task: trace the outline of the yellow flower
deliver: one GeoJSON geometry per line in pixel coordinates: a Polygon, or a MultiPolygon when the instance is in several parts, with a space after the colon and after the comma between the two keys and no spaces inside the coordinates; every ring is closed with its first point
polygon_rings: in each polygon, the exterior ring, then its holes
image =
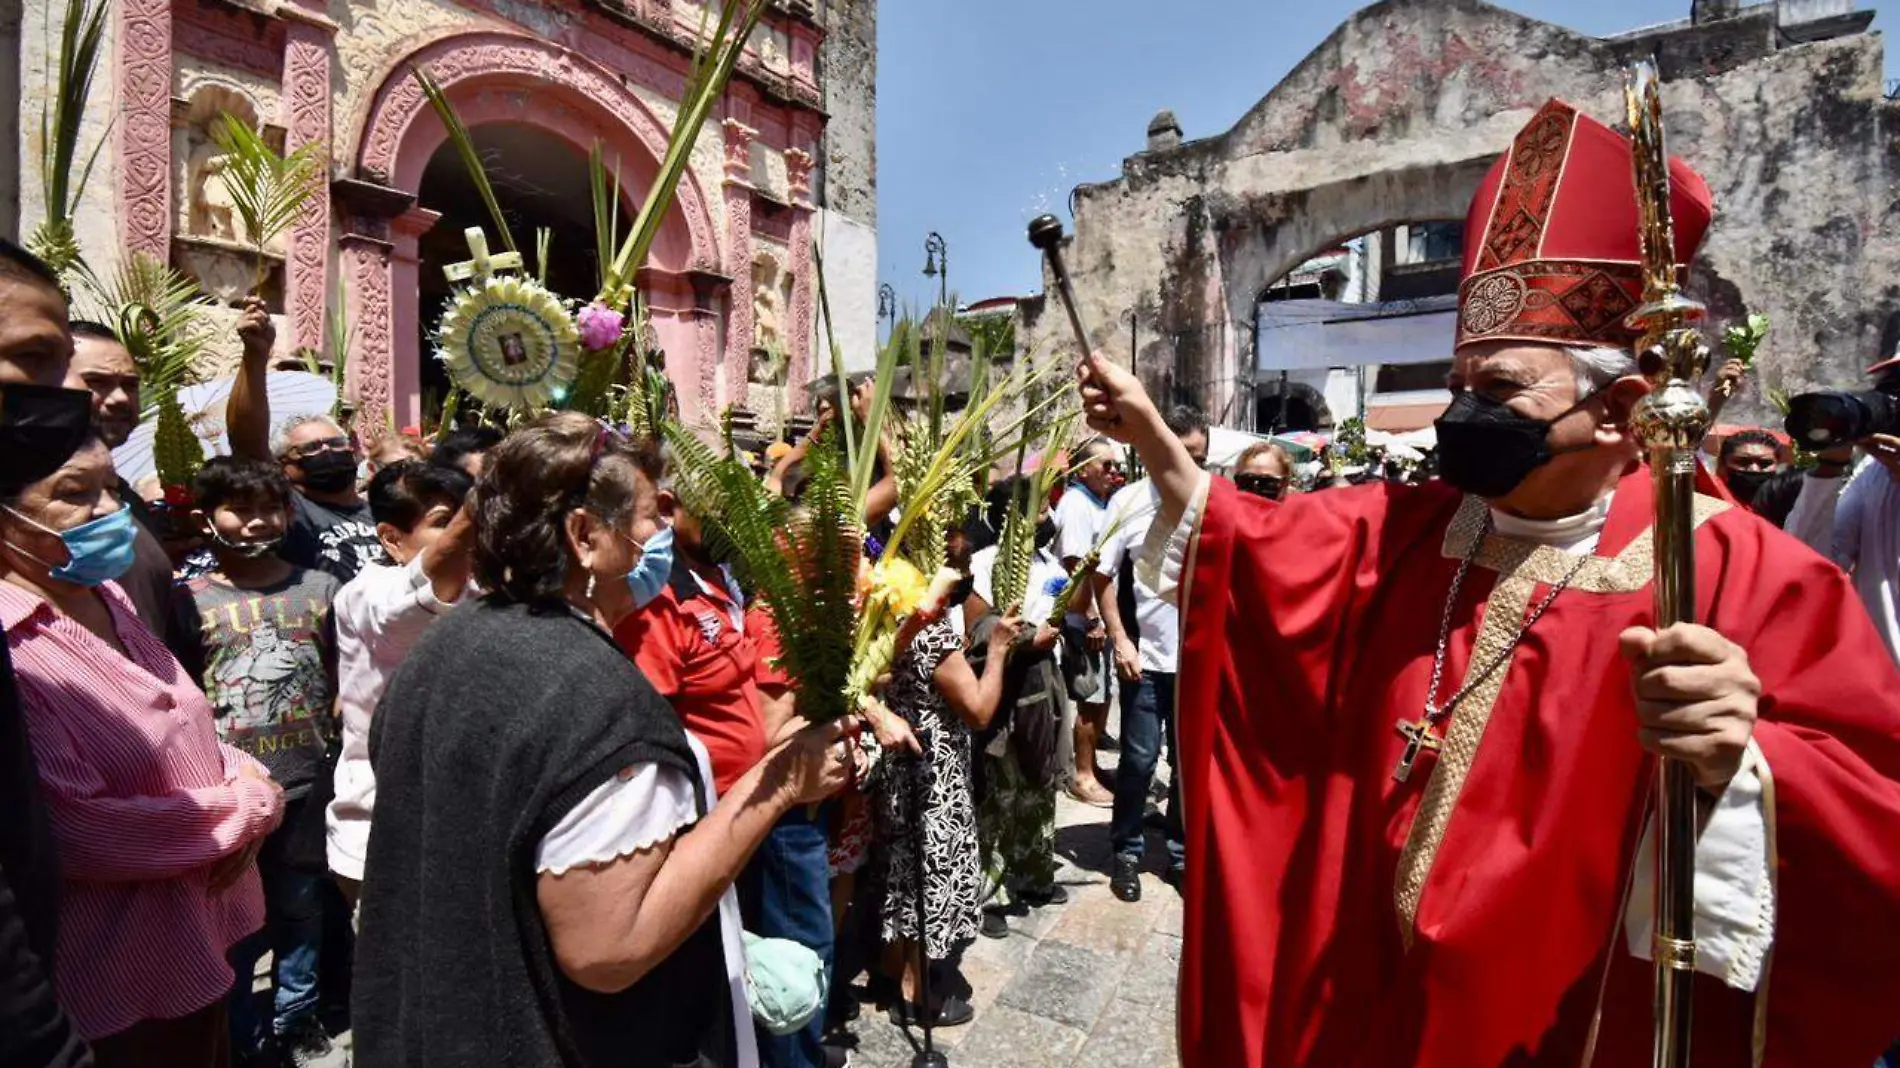
{"type": "Polygon", "coordinates": [[[930,592],[930,581],[915,567],[895,554],[889,554],[873,568],[873,598],[882,603],[892,617],[900,619],[910,614],[926,601],[930,592]]]}

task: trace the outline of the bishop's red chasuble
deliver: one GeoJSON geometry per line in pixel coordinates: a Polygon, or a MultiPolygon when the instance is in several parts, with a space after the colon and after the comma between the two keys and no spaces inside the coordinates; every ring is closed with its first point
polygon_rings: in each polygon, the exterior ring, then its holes
{"type": "MultiPolygon", "coordinates": [[[[1185,944],[1179,1007],[1181,1054],[1189,1068],[1466,1068],[1649,1064],[1652,968],[1625,948],[1622,917],[1655,769],[1638,742],[1630,673],[1617,648],[1621,629],[1653,622],[1650,479],[1639,473],[1622,481],[1595,553],[1510,654],[1450,715],[1441,751],[1424,754],[1406,783],[1393,778],[1405,741],[1394,725],[1420,719],[1453,573],[1476,537],[1484,537],[1452,615],[1442,699],[1464,682],[1469,665],[1503,654],[1530,610],[1577,560],[1560,550],[1487,534],[1487,507],[1441,484],[1361,487],[1300,496],[1276,507],[1215,478],[1185,567],[1179,688],[1182,796],[1188,835],[1185,944]]],[[[1695,1065],[1866,1068],[1900,1027],[1900,679],[1846,579],[1835,567],[1744,510],[1698,499],[1697,617],[1745,648],[1764,688],[1754,737],[1766,761],[1763,804],[1778,905],[1771,958],[1754,995],[1697,977],[1695,1065]]]]}

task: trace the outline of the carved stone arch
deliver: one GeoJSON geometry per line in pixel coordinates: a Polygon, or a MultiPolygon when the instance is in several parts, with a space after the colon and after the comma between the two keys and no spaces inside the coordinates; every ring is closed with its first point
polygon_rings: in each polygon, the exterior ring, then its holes
{"type": "MultiPolygon", "coordinates": [[[[429,158],[446,138],[410,68],[425,69],[452,101],[486,85],[512,85],[526,90],[530,99],[525,119],[573,138],[582,124],[596,127],[604,139],[640,146],[642,159],[625,159],[634,181],[647,177],[640,169],[655,171],[666,150],[668,129],[617,76],[577,53],[540,39],[499,31],[479,31],[436,40],[392,61],[358,128],[362,131],[356,162],[360,175],[379,184],[413,191],[429,158]],[[556,121],[565,104],[568,121],[556,121]],[[573,111],[586,113],[577,123],[573,111]]],[[[681,269],[718,272],[720,261],[714,225],[696,176],[689,170],[680,183],[675,205],[691,245],[681,269]]]]}

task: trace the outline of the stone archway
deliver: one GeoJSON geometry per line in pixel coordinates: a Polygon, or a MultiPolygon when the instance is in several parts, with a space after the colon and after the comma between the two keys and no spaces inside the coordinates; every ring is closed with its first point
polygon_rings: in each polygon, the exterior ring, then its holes
{"type": "MultiPolygon", "coordinates": [[[[1414,219],[1461,219],[1483,173],[1537,107],[1556,95],[1611,123],[1623,115],[1622,68],[1631,57],[1654,57],[1660,64],[1670,149],[1702,172],[1715,194],[1718,215],[1690,279],[1723,316],[1761,310],[1773,318],[1777,332],[1758,364],[1763,384],[1795,389],[1854,381],[1873,356],[1883,316],[1900,295],[1900,254],[1891,189],[1900,176],[1893,105],[1881,100],[1882,39],[1857,30],[1779,33],[1787,5],[1764,5],[1716,22],[1670,25],[1617,38],[1592,38],[1475,0],[1381,0],[1353,14],[1231,129],[1183,143],[1175,123],[1157,120],[1145,150],[1127,157],[1117,179],[1074,190],[1075,227],[1067,259],[1094,345],[1116,359],[1128,358],[1127,333],[1115,329],[1123,310],[1158,294],[1158,333],[1188,377],[1216,385],[1203,400],[1210,411],[1226,410],[1245,383],[1250,331],[1238,327],[1264,285],[1336,240],[1414,219]]],[[[1059,309],[1026,307],[1028,342],[1066,349],[1067,322],[1059,309]]],[[[1760,412],[1760,399],[1751,395],[1736,410],[1760,412]]]]}
{"type": "MultiPolygon", "coordinates": [[[[394,411],[398,425],[414,422],[420,413],[417,283],[419,236],[435,225],[435,213],[413,202],[428,162],[448,137],[409,68],[427,70],[471,130],[490,123],[526,123],[564,139],[585,155],[598,140],[608,160],[618,160],[623,187],[643,191],[656,178],[669,132],[640,98],[610,72],[558,45],[515,34],[484,31],[432,41],[392,64],[361,121],[355,169],[388,212],[382,222],[360,219],[345,231],[343,256],[357,317],[350,367],[366,435],[384,430],[383,411],[394,411]]],[[[682,180],[640,283],[649,297],[661,343],[675,362],[675,377],[695,378],[718,362],[718,318],[709,291],[721,278],[717,230],[695,177],[689,172],[682,180]]]]}

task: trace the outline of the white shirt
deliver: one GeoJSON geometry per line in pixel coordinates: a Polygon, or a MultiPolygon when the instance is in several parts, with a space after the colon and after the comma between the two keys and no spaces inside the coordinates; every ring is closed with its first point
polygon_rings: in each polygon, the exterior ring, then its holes
{"type": "MultiPolygon", "coordinates": [[[[560,875],[575,867],[607,863],[668,841],[700,819],[692,780],[681,770],[648,763],[629,766],[582,798],[544,836],[536,850],[536,873],[560,875]]],[[[740,1068],[758,1068],[757,1044],[746,995],[742,924],[736,892],[729,883],[718,903],[724,962],[728,979],[740,1068]]],[[[709,807],[718,801],[709,755],[698,739],[687,733],[709,807]]]]}
{"type": "Polygon", "coordinates": [[[326,850],[329,869],[346,878],[361,881],[375,797],[375,778],[369,761],[368,740],[371,718],[391,676],[429,626],[452,606],[437,598],[418,557],[403,567],[369,563],[338,591],[333,608],[337,644],[338,704],[342,719],[341,754],[334,772],[334,797],[326,812],[326,850]]]}
{"type": "Polygon", "coordinates": [[[1787,520],[1787,530],[1849,572],[1874,625],[1896,662],[1900,664],[1900,487],[1885,466],[1874,460],[1864,460],[1843,486],[1841,478],[1804,477],[1796,503],[1787,520]]]}
{"type": "MultiPolygon", "coordinates": [[[[1067,579],[1067,573],[1050,548],[1046,546],[1032,552],[1029,562],[1027,587],[1024,595],[1020,616],[1030,627],[1047,620],[1054,608],[1055,596],[1067,579]]],[[[991,546],[973,553],[970,566],[974,593],[998,613],[1006,611],[1009,606],[996,604],[993,589],[993,573],[999,547],[991,546]]]]}
{"type": "MultiPolygon", "coordinates": [[[[1114,582],[1125,560],[1139,556],[1159,505],[1159,491],[1150,478],[1125,486],[1113,496],[1106,511],[1104,529],[1112,530],[1103,546],[1098,573],[1109,577],[1111,581],[1109,596],[1113,596],[1114,582]]],[[[1177,668],[1179,633],[1178,609],[1172,602],[1163,599],[1136,574],[1134,589],[1140,666],[1144,672],[1173,674],[1177,668]]]]}
{"type": "MultiPolygon", "coordinates": [[[[1081,559],[1094,550],[1107,523],[1107,503],[1097,498],[1079,481],[1067,487],[1051,516],[1058,529],[1053,554],[1060,560],[1081,559]]],[[[1077,612],[1069,612],[1067,622],[1074,626],[1086,625],[1086,614],[1077,612]]]]}
{"type": "MultiPolygon", "coordinates": [[[[1763,783],[1769,769],[1762,751],[1750,740],[1741,768],[1719,799],[1697,843],[1695,871],[1695,912],[1693,932],[1697,947],[1697,970],[1720,979],[1735,989],[1753,991],[1760,982],[1763,962],[1773,943],[1777,901],[1768,863],[1763,783]]],[[[1211,479],[1203,474],[1181,519],[1171,530],[1151,528],[1136,573],[1170,600],[1177,598],[1187,551],[1206,504],[1211,479]]],[[[1492,510],[1492,527],[1503,536],[1549,545],[1575,555],[1593,552],[1609,512],[1608,497],[1583,514],[1554,520],[1529,520],[1492,510]]],[[[1651,960],[1655,854],[1652,829],[1646,829],[1624,919],[1628,950],[1640,959],[1651,960]]]]}

